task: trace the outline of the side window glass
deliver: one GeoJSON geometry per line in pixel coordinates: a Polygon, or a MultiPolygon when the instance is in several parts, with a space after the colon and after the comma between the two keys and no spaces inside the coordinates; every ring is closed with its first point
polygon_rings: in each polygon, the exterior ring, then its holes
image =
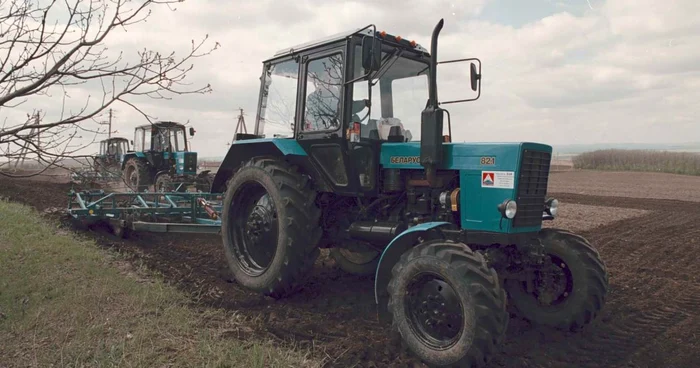
{"type": "Polygon", "coordinates": [[[299,64],[293,59],[276,64],[270,65],[265,69],[262,77],[264,83],[262,92],[257,134],[269,137],[292,137],[294,130],[294,121],[296,109],[296,98],[298,82],[298,68],[299,64]]]}
{"type": "Polygon", "coordinates": [[[307,66],[305,106],[304,117],[305,121],[302,130],[307,131],[318,131],[335,130],[340,127],[341,118],[340,114],[341,98],[341,93],[343,85],[343,58],[341,53],[310,61],[307,66]]]}
{"type": "Polygon", "coordinates": [[[143,142],[144,132],[142,129],[138,129],[135,134],[134,145],[134,151],[139,152],[143,151],[143,142]]]}
{"type": "Polygon", "coordinates": [[[147,130],[144,129],[143,133],[144,135],[144,142],[143,151],[151,151],[152,149],[151,142],[152,134],[153,134],[151,129],[147,130]]]}

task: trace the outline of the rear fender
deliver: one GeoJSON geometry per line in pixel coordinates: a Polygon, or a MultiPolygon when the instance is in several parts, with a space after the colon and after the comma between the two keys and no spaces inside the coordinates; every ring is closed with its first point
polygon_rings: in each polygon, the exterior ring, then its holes
{"type": "Polygon", "coordinates": [[[224,193],[226,184],[229,179],[241,166],[254,157],[282,157],[293,165],[298,165],[302,170],[302,172],[310,176],[317,190],[322,191],[328,191],[330,187],[318,170],[312,163],[304,149],[300,146],[296,140],[284,138],[250,139],[238,141],[231,145],[227,154],[217,171],[211,187],[211,193],[224,193]]]}
{"type": "Polygon", "coordinates": [[[392,240],[383,252],[380,258],[376,272],[375,283],[375,300],[378,305],[380,319],[388,317],[387,305],[389,297],[387,289],[391,276],[392,269],[399,260],[401,255],[420,242],[431,240],[446,238],[440,229],[455,225],[448,222],[428,222],[410,228],[404,231],[392,240]]]}

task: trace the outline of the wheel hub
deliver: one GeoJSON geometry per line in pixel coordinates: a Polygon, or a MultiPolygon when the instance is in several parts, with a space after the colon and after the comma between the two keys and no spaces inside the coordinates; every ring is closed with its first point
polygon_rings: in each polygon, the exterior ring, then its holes
{"type": "Polygon", "coordinates": [[[543,305],[555,305],[564,302],[572,292],[573,288],[573,281],[571,273],[565,262],[557,257],[553,256],[546,260],[543,267],[535,274],[535,292],[538,302],[543,305]]]}
{"type": "Polygon", "coordinates": [[[453,288],[447,283],[436,278],[422,280],[409,288],[407,296],[408,298],[409,318],[419,337],[427,344],[438,347],[445,347],[451,345],[459,338],[463,323],[462,306],[453,288]]]}
{"type": "Polygon", "coordinates": [[[235,251],[242,267],[243,271],[253,276],[261,275],[272,263],[277,247],[278,241],[277,210],[271,199],[262,186],[256,183],[252,182],[241,187],[240,192],[235,195],[232,205],[232,216],[235,220],[231,229],[233,238],[237,238],[235,251]]]}

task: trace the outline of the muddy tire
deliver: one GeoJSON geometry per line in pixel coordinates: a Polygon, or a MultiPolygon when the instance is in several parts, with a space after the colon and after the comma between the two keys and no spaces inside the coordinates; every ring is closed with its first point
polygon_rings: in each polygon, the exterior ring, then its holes
{"type": "Polygon", "coordinates": [[[369,250],[365,252],[358,252],[352,251],[342,248],[330,248],[330,254],[342,270],[348,273],[361,276],[367,276],[375,274],[381,256],[381,252],[374,250],[369,250]]]}
{"type": "Polygon", "coordinates": [[[309,178],[299,173],[296,168],[281,160],[266,158],[255,158],[243,166],[229,181],[224,201],[222,220],[222,234],[227,261],[236,281],[246,288],[276,298],[284,297],[294,292],[302,283],[303,279],[311,269],[319,254],[318,243],[323,233],[319,223],[321,211],[315,203],[316,195],[309,178]]]}
{"type": "Polygon", "coordinates": [[[506,286],[511,302],[522,317],[536,324],[572,331],[578,330],[592,321],[603,307],[608,290],[608,277],[606,268],[598,253],[585,238],[562,230],[554,229],[544,229],[539,233],[546,252],[552,260],[541,270],[534,271],[535,286],[532,292],[527,291],[526,283],[518,280],[506,280],[506,286]],[[541,289],[537,285],[544,285],[541,289]]]}
{"type": "Polygon", "coordinates": [[[196,188],[197,191],[202,192],[208,193],[211,192],[211,188],[214,180],[214,175],[212,174],[207,174],[206,176],[197,179],[196,188]]]}
{"type": "Polygon", "coordinates": [[[508,315],[506,311],[506,293],[501,287],[496,271],[487,265],[482,255],[473,251],[465,244],[444,240],[436,240],[421,244],[403,254],[392,270],[392,278],[388,286],[389,296],[388,308],[392,318],[392,328],[408,349],[426,363],[432,366],[480,367],[486,364],[497,345],[501,343],[508,325],[508,315]]]}
{"type": "Polygon", "coordinates": [[[126,163],[124,169],[124,181],[128,187],[137,192],[142,192],[147,190],[150,184],[151,180],[149,171],[145,163],[137,158],[131,158],[126,163]]]}
{"type": "Polygon", "coordinates": [[[172,181],[169,175],[159,175],[156,179],[154,186],[154,191],[157,192],[171,192],[173,188],[172,187],[172,181]]]}

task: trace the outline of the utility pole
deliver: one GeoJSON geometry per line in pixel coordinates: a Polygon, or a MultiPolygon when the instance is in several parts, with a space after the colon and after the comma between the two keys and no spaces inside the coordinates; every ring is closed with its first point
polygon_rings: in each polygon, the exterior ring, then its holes
{"type": "Polygon", "coordinates": [[[112,108],[109,109],[109,113],[108,134],[108,138],[111,138],[112,128],[112,118],[113,114],[112,112],[112,108]]]}
{"type": "Polygon", "coordinates": [[[243,133],[247,134],[247,129],[246,124],[244,118],[244,113],[242,108],[239,108],[239,112],[237,124],[236,128],[232,142],[235,141],[235,135],[239,133],[243,133]]]}

